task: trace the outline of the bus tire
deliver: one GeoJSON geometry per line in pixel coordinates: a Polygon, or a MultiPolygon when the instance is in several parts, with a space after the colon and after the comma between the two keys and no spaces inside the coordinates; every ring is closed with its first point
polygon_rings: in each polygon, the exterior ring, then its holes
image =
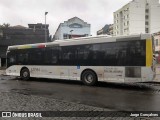
{"type": "Polygon", "coordinates": [[[82,81],[85,85],[90,86],[92,86],[96,84],[97,82],[97,78],[96,74],[92,71],[91,70],[87,70],[83,72],[82,75],[82,81]]]}
{"type": "Polygon", "coordinates": [[[28,80],[30,77],[30,73],[28,69],[26,68],[25,68],[21,70],[20,76],[22,80],[28,80]]]}

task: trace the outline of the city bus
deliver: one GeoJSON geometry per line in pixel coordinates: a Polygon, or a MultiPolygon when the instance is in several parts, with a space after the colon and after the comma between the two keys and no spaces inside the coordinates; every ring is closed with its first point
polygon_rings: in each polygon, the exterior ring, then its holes
{"type": "Polygon", "coordinates": [[[19,76],[24,80],[28,80],[30,77],[43,78],[59,79],[72,80],[80,80],[86,85],[95,85],[98,81],[115,82],[141,82],[152,81],[154,77],[154,63],[153,54],[154,52],[152,36],[151,34],[136,34],[138,35],[120,36],[112,36],[114,37],[106,36],[88,37],[63,40],[56,40],[52,42],[44,43],[33,44],[29,44],[13,46],[9,46],[7,52],[7,64],[6,75],[19,76]]]}

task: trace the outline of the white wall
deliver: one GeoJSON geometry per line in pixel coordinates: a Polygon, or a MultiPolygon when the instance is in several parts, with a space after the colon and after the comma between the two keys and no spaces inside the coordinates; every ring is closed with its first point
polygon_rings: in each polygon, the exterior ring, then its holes
{"type": "MultiPolygon", "coordinates": [[[[145,33],[146,31],[146,27],[150,28],[149,29],[149,33],[155,33],[159,31],[160,31],[160,7],[159,0],[133,0],[114,13],[114,16],[115,16],[122,11],[122,12],[127,8],[125,7],[129,7],[129,19],[127,20],[120,19],[120,17],[115,17],[114,18],[114,35],[121,35],[121,33],[124,35],[141,33],[145,33]],[[148,16],[149,14],[149,19],[148,21],[149,25],[145,26],[145,21],[146,23],[145,15],[148,13],[145,13],[146,5],[147,1],[149,4],[149,11],[148,16]],[[124,22],[126,21],[129,21],[129,25],[128,26],[124,26],[124,22]],[[130,28],[129,29],[128,33],[127,31],[124,32],[125,27],[126,28],[130,28]],[[118,24],[119,27],[118,30],[115,28],[118,24]],[[121,22],[118,23],[116,22],[117,20],[121,22]],[[117,34],[117,31],[119,31],[119,34],[117,34]],[[124,31],[122,32],[120,31],[124,31]]],[[[120,16],[120,14],[118,15],[120,16]]]]}
{"type": "Polygon", "coordinates": [[[152,5],[152,4],[155,5],[153,4],[158,4],[159,2],[159,0],[147,0],[148,3],[152,5]]]}
{"type": "Polygon", "coordinates": [[[87,23],[80,19],[76,17],[72,18],[67,21],[64,21],[64,23],[61,23],[55,34],[55,39],[61,39],[61,40],[63,39],[63,35],[65,34],[80,35],[88,34],[90,37],[90,24],[87,23]],[[76,23],[82,26],[82,27],[77,28],[69,26],[74,24],[76,23]],[[72,33],[69,31],[73,30],[72,33]]]}
{"type": "Polygon", "coordinates": [[[160,31],[160,5],[154,4],[153,3],[150,7],[150,31],[151,33],[155,33],[160,31]]]}
{"type": "Polygon", "coordinates": [[[54,37],[55,37],[55,41],[56,40],[62,39],[61,34],[61,28],[60,26],[58,30],[57,28],[57,30],[54,37]]]}
{"type": "Polygon", "coordinates": [[[145,33],[145,1],[141,0],[143,1],[139,0],[142,2],[139,2],[135,3],[137,2],[132,2],[130,5],[129,12],[130,10],[129,15],[129,34],[144,33],[145,33]]]}
{"type": "MultiPolygon", "coordinates": [[[[61,28],[63,30],[61,31],[62,33],[71,34],[71,32],[69,31],[73,30],[72,34],[74,34],[81,35],[86,34],[90,35],[90,28],[89,27],[77,28],[70,28],[66,26],[65,26],[61,28]]],[[[63,35],[62,34],[62,36],[63,36],[63,35]]]]}

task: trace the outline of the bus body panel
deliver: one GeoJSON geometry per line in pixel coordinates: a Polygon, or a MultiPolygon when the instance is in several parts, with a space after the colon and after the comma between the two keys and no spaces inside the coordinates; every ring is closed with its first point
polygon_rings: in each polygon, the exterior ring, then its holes
{"type": "MultiPolygon", "coordinates": [[[[81,79],[82,72],[85,70],[91,70],[95,72],[99,81],[114,82],[142,82],[149,81],[153,80],[154,76],[153,65],[153,46],[152,39],[150,34],[142,34],[138,35],[134,35],[115,37],[100,37],[82,38],[67,40],[61,40],[49,43],[42,43],[26,45],[12,46],[8,47],[7,54],[16,59],[20,59],[20,62],[12,63],[8,63],[10,64],[6,71],[6,75],[20,76],[21,69],[25,67],[29,69],[30,77],[63,79],[77,80],[81,79]],[[37,53],[42,53],[43,53],[43,56],[38,56],[37,53]],[[43,58],[41,61],[35,62],[35,60],[39,60],[39,59],[43,58]],[[30,59],[36,55],[32,53],[36,53],[37,57],[30,59]],[[23,53],[21,57],[17,55],[23,53]],[[46,55],[48,55],[46,59],[44,59],[46,55]],[[29,53],[24,53],[27,51],[29,53]],[[17,56],[12,56],[15,54],[17,56]],[[28,63],[25,65],[26,61],[28,63]],[[9,54],[13,52],[13,54],[9,54]],[[18,53],[15,51],[19,51],[18,53]],[[28,58],[27,60],[24,58],[28,58]]],[[[9,61],[8,56],[6,61],[9,61]]]]}
{"type": "Polygon", "coordinates": [[[155,78],[155,73],[153,71],[151,67],[144,67],[140,68],[142,69],[142,74],[141,72],[142,76],[142,82],[146,82],[151,81],[155,78]]]}
{"type": "Polygon", "coordinates": [[[109,66],[105,66],[104,69],[104,81],[113,82],[124,82],[125,74],[125,67],[117,67],[109,66]]]}
{"type": "MultiPolygon", "coordinates": [[[[79,80],[81,79],[80,77],[83,71],[88,69],[94,71],[96,74],[98,78],[98,81],[113,82],[119,82],[117,83],[124,82],[137,82],[152,81],[153,75],[154,75],[153,72],[150,67],[138,67],[142,72],[140,72],[140,76],[132,77],[127,76],[128,68],[126,67],[122,67],[104,66],[39,66],[19,65],[15,65],[10,67],[6,70],[6,73],[7,75],[20,76],[20,72],[23,67],[28,68],[30,72],[30,77],[44,78],[59,79],[79,80]]],[[[137,70],[137,67],[130,67],[131,68],[137,70]]],[[[132,72],[130,75],[135,74],[133,71],[132,72]]]]}

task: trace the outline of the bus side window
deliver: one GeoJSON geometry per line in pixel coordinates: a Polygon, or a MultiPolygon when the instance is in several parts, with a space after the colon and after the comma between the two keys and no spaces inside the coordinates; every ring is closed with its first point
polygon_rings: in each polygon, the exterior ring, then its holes
{"type": "Polygon", "coordinates": [[[60,48],[56,47],[52,49],[51,60],[51,64],[58,64],[59,54],[59,49],[60,48]]]}
{"type": "Polygon", "coordinates": [[[17,54],[17,60],[18,64],[20,64],[27,65],[28,61],[28,53],[21,53],[17,54]]]}
{"type": "Polygon", "coordinates": [[[128,61],[129,57],[127,55],[127,42],[119,42],[119,44],[118,42],[116,46],[117,50],[117,65],[120,66],[128,65],[128,61]]]}
{"type": "Polygon", "coordinates": [[[16,63],[16,55],[13,51],[12,54],[10,52],[7,57],[8,59],[8,64],[12,64],[11,65],[15,63],[16,63]]]}
{"type": "Polygon", "coordinates": [[[16,61],[16,60],[15,56],[10,56],[9,61],[11,63],[15,63],[16,61]]]}
{"type": "Polygon", "coordinates": [[[103,54],[101,50],[101,44],[94,44],[93,47],[92,51],[93,49],[93,59],[92,57],[93,61],[92,60],[93,63],[91,64],[96,65],[100,65],[102,63],[103,59],[103,54]]]}
{"type": "Polygon", "coordinates": [[[92,49],[92,45],[80,45],[78,46],[77,47],[77,60],[78,58],[77,64],[80,65],[92,65],[92,60],[93,56],[92,51],[93,53],[92,49]]]}
{"type": "Polygon", "coordinates": [[[43,59],[45,60],[43,60],[45,65],[49,65],[53,62],[51,61],[52,53],[52,49],[50,48],[45,48],[45,52],[44,57],[43,59]]]}
{"type": "Polygon", "coordinates": [[[67,65],[76,65],[77,63],[77,56],[76,58],[77,54],[77,50],[75,45],[74,47],[72,46],[68,46],[66,47],[62,47],[61,54],[62,60],[61,58],[61,63],[67,65]]]}
{"type": "Polygon", "coordinates": [[[129,51],[128,49],[130,59],[129,64],[131,66],[145,66],[146,60],[145,62],[145,57],[146,51],[145,53],[146,49],[145,46],[145,41],[143,40],[139,41],[136,41],[128,42],[128,47],[129,51]]]}
{"type": "Polygon", "coordinates": [[[101,51],[103,56],[101,58],[103,61],[102,60],[103,64],[104,65],[109,66],[113,66],[117,65],[117,61],[116,54],[117,53],[116,44],[115,42],[111,43],[105,43],[101,45],[101,51]]]}
{"type": "Polygon", "coordinates": [[[44,49],[34,48],[35,49],[31,49],[29,53],[29,60],[31,65],[40,65],[44,64],[43,57],[44,51],[43,53],[44,49]]]}

